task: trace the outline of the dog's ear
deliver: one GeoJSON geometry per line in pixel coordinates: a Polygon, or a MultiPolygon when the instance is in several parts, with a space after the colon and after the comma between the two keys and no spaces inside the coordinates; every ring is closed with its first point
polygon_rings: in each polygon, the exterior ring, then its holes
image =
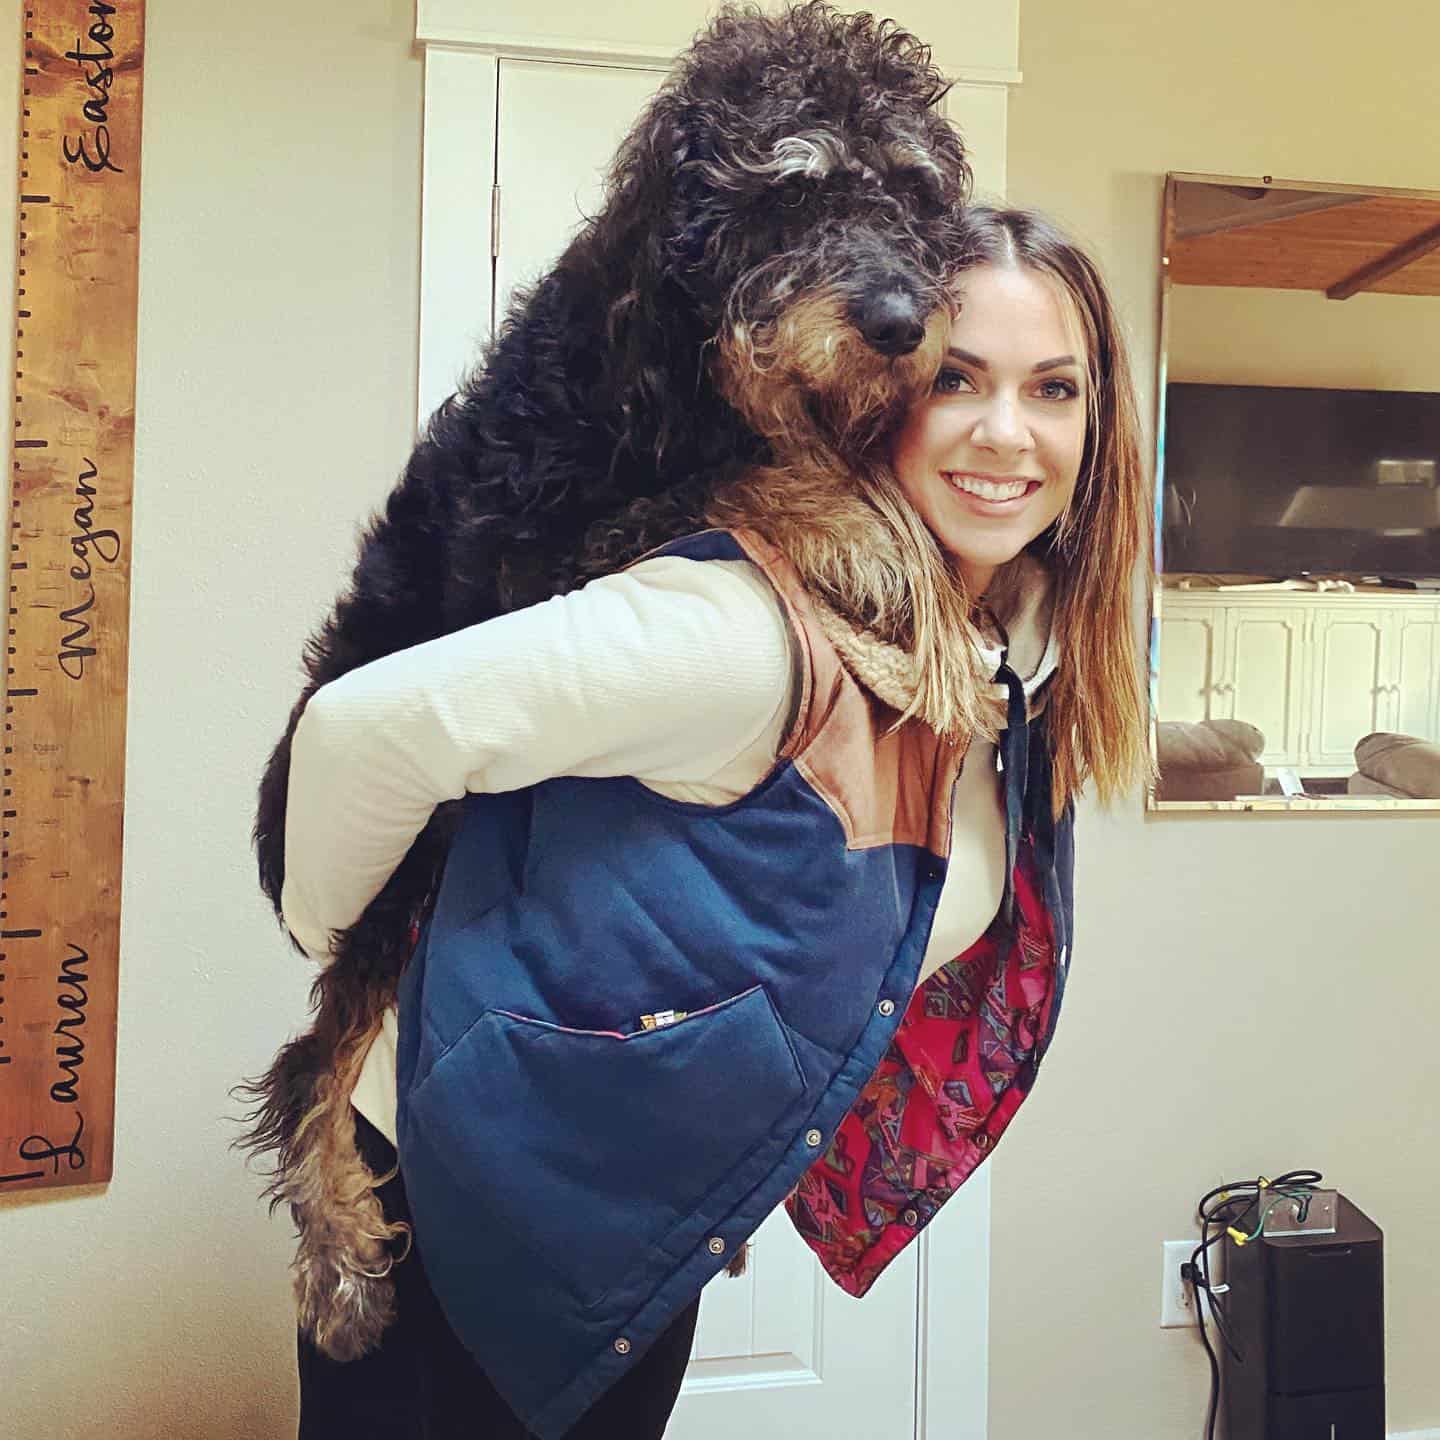
{"type": "Polygon", "coordinates": [[[595,237],[611,264],[631,272],[630,294],[657,301],[673,285],[690,294],[694,268],[703,260],[708,214],[713,204],[707,163],[714,160],[714,146],[698,107],[683,102],[674,94],[663,89],[652,101],[623,144],[611,172],[610,197],[604,213],[613,220],[595,237]]]}
{"type": "Polygon", "coordinates": [[[714,140],[712,122],[696,105],[676,106],[671,117],[670,162],[666,221],[660,234],[660,252],[656,257],[668,280],[697,299],[712,288],[704,267],[707,245],[715,226],[728,209],[728,201],[716,191],[715,175],[722,162],[714,140]]]}

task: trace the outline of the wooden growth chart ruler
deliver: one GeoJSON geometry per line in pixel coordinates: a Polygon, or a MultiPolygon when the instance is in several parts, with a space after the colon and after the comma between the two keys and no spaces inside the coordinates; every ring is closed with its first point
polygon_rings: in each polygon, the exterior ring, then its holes
{"type": "Polygon", "coordinates": [[[105,1181],[112,1170],[131,531],[144,0],[25,0],[22,99],[19,133],[15,402],[9,526],[9,590],[0,894],[0,1195],[28,1188],[105,1181]]]}

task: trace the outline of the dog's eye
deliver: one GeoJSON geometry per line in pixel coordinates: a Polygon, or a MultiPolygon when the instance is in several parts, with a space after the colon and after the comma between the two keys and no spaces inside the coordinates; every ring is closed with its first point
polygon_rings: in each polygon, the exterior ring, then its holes
{"type": "Polygon", "coordinates": [[[789,178],[781,183],[775,197],[778,204],[785,208],[798,208],[805,200],[805,188],[802,182],[794,178],[789,178]]]}

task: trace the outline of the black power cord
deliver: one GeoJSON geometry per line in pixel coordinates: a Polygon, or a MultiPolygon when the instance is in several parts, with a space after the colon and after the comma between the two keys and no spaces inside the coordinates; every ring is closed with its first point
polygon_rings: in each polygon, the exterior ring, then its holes
{"type": "Polygon", "coordinates": [[[1220,1398],[1221,1376],[1219,1361],[1206,1329],[1205,1310],[1207,1306],[1218,1337],[1235,1363],[1245,1364],[1245,1358],[1236,1341],[1222,1297],[1225,1287],[1216,1287],[1210,1272],[1210,1248],[1230,1233],[1240,1245],[1261,1236],[1269,1210],[1289,1199],[1296,1202],[1302,1221],[1311,1195],[1323,1178],[1318,1170],[1302,1169],[1289,1171],[1273,1179],[1262,1177],[1217,1186],[1204,1195],[1196,1208],[1202,1236],[1189,1261],[1181,1267],[1182,1279],[1190,1286],[1201,1340],[1209,1360],[1211,1382],[1205,1434],[1206,1440],[1214,1440],[1220,1398]],[[1253,1229],[1247,1234],[1243,1228],[1253,1222],[1253,1229]]]}

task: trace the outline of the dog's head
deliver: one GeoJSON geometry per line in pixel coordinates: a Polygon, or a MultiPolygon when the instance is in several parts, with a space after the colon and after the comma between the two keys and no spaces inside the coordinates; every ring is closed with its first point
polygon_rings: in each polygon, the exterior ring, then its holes
{"type": "Polygon", "coordinates": [[[703,341],[717,341],[718,386],[756,432],[780,444],[798,422],[821,420],[847,440],[873,425],[880,390],[906,387],[908,372],[934,369],[926,334],[939,342],[952,218],[968,193],[970,176],[960,135],[936,110],[947,86],[922,42],[891,24],[811,2],[770,16],[751,8],[726,10],[695,42],[630,136],[615,165],[611,208],[643,223],[644,264],[660,289],[689,312],[703,341]],[[856,397],[879,386],[865,404],[856,397]]]}

